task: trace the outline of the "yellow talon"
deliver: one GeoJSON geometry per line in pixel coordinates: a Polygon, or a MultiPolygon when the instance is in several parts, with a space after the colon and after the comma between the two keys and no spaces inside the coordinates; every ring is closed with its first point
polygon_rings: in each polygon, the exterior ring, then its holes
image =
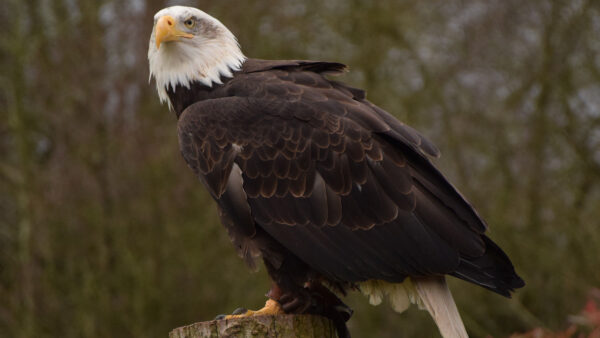
{"type": "Polygon", "coordinates": [[[279,303],[271,299],[268,299],[265,304],[265,305],[262,309],[254,311],[250,310],[242,314],[236,315],[229,315],[225,316],[225,319],[229,319],[240,318],[251,316],[272,315],[285,314],[279,303]]]}

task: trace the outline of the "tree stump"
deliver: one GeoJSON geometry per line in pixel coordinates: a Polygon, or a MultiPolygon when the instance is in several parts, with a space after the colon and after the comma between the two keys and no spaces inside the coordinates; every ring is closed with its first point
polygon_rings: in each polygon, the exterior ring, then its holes
{"type": "Polygon", "coordinates": [[[230,337],[234,338],[259,337],[287,337],[308,338],[312,337],[319,338],[337,338],[335,327],[331,321],[325,317],[310,315],[286,315],[262,316],[252,316],[243,318],[216,320],[196,323],[174,329],[169,334],[169,338],[195,338],[230,337]]]}

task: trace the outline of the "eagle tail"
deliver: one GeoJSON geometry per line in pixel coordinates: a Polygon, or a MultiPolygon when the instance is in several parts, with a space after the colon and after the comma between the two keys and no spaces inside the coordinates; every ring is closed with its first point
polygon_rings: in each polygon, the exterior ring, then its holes
{"type": "Polygon", "coordinates": [[[467,333],[451,293],[447,285],[444,277],[412,278],[413,284],[422,303],[421,305],[429,312],[437,325],[442,337],[447,338],[463,338],[468,337],[467,333]]]}

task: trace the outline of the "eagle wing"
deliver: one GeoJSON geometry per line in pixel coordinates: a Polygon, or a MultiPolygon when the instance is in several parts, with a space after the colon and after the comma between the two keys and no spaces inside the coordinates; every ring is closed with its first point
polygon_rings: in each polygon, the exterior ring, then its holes
{"type": "Polygon", "coordinates": [[[273,67],[267,71],[248,72],[227,84],[229,96],[197,102],[186,109],[181,116],[178,126],[181,151],[188,165],[195,171],[218,204],[236,238],[252,238],[258,226],[318,272],[334,281],[355,282],[373,279],[400,282],[407,276],[422,276],[452,274],[505,295],[518,285],[512,265],[504,253],[483,234],[486,226],[471,206],[429,161],[426,155],[438,156],[436,147],[416,131],[365,99],[364,92],[327,79],[320,73],[328,70],[326,63],[273,67]]]}

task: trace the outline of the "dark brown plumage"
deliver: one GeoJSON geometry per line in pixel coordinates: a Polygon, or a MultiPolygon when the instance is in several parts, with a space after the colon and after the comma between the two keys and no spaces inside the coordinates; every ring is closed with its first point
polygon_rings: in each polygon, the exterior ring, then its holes
{"type": "Polygon", "coordinates": [[[178,127],[181,150],[185,159],[217,202],[223,221],[240,253],[251,263],[255,254],[261,254],[274,281],[282,293],[301,294],[306,282],[326,282],[341,289],[372,279],[401,283],[407,276],[431,276],[449,274],[479,285],[508,297],[511,291],[524,285],[504,252],[484,235],[486,225],[471,206],[429,161],[427,156],[438,156],[438,148],[419,133],[365,99],[365,92],[324,77],[343,71],[345,66],[338,63],[303,61],[268,61],[248,59],[240,70],[222,84],[210,88],[197,83],[188,88],[180,86],[167,92],[179,119],[178,127]]]}

